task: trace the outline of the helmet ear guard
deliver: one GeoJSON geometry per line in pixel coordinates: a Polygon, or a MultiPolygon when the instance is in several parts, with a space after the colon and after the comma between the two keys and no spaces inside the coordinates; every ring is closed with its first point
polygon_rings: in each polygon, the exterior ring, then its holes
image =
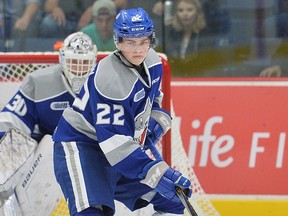
{"type": "Polygon", "coordinates": [[[121,10],[116,17],[116,19],[114,23],[114,41],[117,48],[117,43],[121,43],[123,38],[138,38],[147,37],[150,39],[151,45],[154,48],[156,44],[155,33],[153,23],[149,16],[144,9],[140,8],[135,9],[121,10]]]}
{"type": "Polygon", "coordinates": [[[73,33],[66,38],[62,46],[59,50],[59,63],[60,63],[65,76],[67,79],[74,93],[78,93],[89,74],[89,72],[94,66],[96,61],[97,53],[97,47],[92,41],[90,37],[82,32],[73,33]]]}
{"type": "Polygon", "coordinates": [[[154,30],[152,34],[152,35],[149,36],[150,41],[151,45],[151,48],[155,48],[156,46],[156,35],[154,30]]]}

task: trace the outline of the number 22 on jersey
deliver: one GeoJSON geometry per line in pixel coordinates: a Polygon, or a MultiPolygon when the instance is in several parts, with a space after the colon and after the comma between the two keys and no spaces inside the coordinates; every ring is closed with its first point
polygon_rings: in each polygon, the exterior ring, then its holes
{"type": "MultiPolygon", "coordinates": [[[[111,113],[111,109],[110,105],[103,103],[97,103],[97,117],[96,124],[110,124],[122,126],[124,125],[124,109],[122,105],[114,104],[113,105],[112,112],[113,110],[113,116],[112,121],[111,123],[111,118],[109,114],[111,113]]],[[[73,105],[83,111],[84,111],[89,99],[90,94],[89,93],[87,86],[87,82],[85,82],[84,87],[84,93],[82,98],[81,99],[77,97],[74,102],[73,105]]]]}

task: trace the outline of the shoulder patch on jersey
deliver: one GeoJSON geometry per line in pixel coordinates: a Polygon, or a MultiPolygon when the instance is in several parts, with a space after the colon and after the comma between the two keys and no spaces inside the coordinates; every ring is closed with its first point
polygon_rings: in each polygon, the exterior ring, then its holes
{"type": "Polygon", "coordinates": [[[145,97],[145,91],[143,87],[141,90],[137,92],[134,96],[134,102],[138,102],[139,101],[143,98],[145,97]]]}
{"type": "Polygon", "coordinates": [[[131,93],[136,82],[137,82],[138,78],[132,71],[132,70],[124,65],[115,57],[113,53],[108,56],[100,61],[98,64],[95,77],[95,86],[99,93],[103,95],[104,97],[115,100],[123,100],[128,97],[131,93]]]}
{"type": "Polygon", "coordinates": [[[61,101],[57,102],[53,102],[50,104],[50,108],[53,110],[63,110],[69,107],[70,105],[69,106],[69,101],[61,101]]]}

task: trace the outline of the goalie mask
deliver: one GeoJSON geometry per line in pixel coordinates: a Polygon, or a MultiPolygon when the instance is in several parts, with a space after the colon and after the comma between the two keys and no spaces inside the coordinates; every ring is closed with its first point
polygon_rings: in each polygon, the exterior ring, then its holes
{"type": "Polygon", "coordinates": [[[71,87],[71,88],[74,93],[79,93],[80,90],[83,84],[86,80],[88,78],[89,72],[95,64],[97,55],[97,47],[93,43],[89,36],[88,36],[82,32],[77,32],[68,36],[64,41],[62,46],[59,50],[59,61],[61,65],[63,71],[71,87]]]}
{"type": "Polygon", "coordinates": [[[153,22],[148,15],[145,10],[141,8],[139,8],[135,9],[121,10],[116,17],[116,19],[114,23],[114,38],[116,46],[117,48],[117,44],[121,42],[123,38],[138,38],[147,37],[150,39],[151,45],[153,48],[155,45],[155,33],[153,25],[153,22]]]}

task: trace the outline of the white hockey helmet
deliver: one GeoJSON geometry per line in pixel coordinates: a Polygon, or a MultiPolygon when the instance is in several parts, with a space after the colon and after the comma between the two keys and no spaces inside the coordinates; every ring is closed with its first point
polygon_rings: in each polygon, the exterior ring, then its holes
{"type": "Polygon", "coordinates": [[[97,56],[97,47],[92,41],[90,37],[82,32],[77,32],[69,35],[64,41],[62,46],[59,50],[59,61],[61,65],[63,71],[74,93],[79,93],[80,90],[83,84],[86,80],[88,78],[89,72],[95,64],[97,56]]]}

